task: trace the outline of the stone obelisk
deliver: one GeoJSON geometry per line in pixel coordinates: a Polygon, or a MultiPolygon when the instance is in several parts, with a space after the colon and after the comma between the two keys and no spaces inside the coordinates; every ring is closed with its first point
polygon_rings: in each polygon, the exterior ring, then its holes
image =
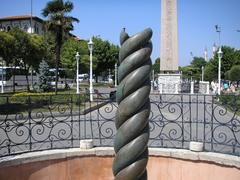
{"type": "Polygon", "coordinates": [[[160,70],[163,71],[177,71],[178,69],[178,34],[177,13],[177,0],[161,0],[161,59],[160,70]]]}
{"type": "Polygon", "coordinates": [[[177,0],[161,0],[161,47],[160,52],[161,56],[160,67],[161,74],[159,74],[158,82],[159,84],[159,89],[160,93],[178,93],[179,91],[179,85],[181,80],[181,76],[178,71],[178,64],[179,66],[178,59],[178,30],[177,9],[177,0]]]}

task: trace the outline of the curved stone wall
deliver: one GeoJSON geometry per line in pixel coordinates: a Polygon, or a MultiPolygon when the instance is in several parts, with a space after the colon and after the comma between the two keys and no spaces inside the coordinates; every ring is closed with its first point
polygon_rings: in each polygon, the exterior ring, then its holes
{"type": "MultiPolygon", "coordinates": [[[[113,178],[111,167],[112,165],[114,152],[113,148],[95,148],[88,150],[73,149],[65,150],[57,150],[29,153],[0,159],[0,180],[44,180],[48,179],[55,180],[75,180],[79,179],[90,180],[112,180],[113,178]]],[[[240,180],[240,158],[238,157],[213,153],[208,153],[204,152],[198,153],[186,150],[166,149],[150,149],[149,153],[150,156],[147,168],[148,170],[148,179],[151,180],[211,180],[215,179],[220,180],[240,180]]]]}

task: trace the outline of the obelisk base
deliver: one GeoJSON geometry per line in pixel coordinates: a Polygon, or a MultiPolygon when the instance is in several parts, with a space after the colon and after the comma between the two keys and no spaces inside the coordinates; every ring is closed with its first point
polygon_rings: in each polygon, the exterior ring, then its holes
{"type": "Polygon", "coordinates": [[[177,93],[181,92],[181,74],[177,73],[175,74],[158,74],[158,87],[160,94],[179,94],[177,93]]]}

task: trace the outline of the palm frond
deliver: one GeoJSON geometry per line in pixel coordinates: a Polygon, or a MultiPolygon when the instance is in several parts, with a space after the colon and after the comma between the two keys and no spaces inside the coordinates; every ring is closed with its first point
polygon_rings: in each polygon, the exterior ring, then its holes
{"type": "Polygon", "coordinates": [[[51,14],[62,12],[63,14],[66,13],[71,12],[73,8],[74,7],[72,2],[69,1],[65,2],[62,0],[51,0],[53,1],[49,1],[46,6],[42,11],[42,15],[45,17],[49,16],[51,14]]]}

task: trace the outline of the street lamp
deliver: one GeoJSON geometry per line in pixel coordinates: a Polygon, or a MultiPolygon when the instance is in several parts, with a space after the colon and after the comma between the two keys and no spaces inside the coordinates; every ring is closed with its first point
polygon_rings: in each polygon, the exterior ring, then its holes
{"type": "Polygon", "coordinates": [[[76,93],[79,94],[79,60],[80,56],[78,52],[77,52],[75,56],[76,57],[77,65],[76,77],[77,85],[76,93]]]}
{"type": "Polygon", "coordinates": [[[154,90],[154,75],[155,77],[154,73],[155,73],[153,69],[152,71],[152,90],[154,90]]]}
{"type": "Polygon", "coordinates": [[[115,63],[115,87],[117,87],[117,63],[115,63]]]}
{"type": "Polygon", "coordinates": [[[220,95],[221,91],[221,59],[223,55],[223,51],[222,53],[221,48],[220,46],[218,53],[218,60],[219,58],[218,65],[218,95],[220,95]]]}
{"type": "Polygon", "coordinates": [[[3,67],[3,58],[2,60],[2,69],[1,73],[2,71],[1,76],[2,83],[1,81],[2,84],[1,85],[1,93],[4,93],[4,89],[3,78],[3,70],[4,72],[3,67]]]}
{"type": "Polygon", "coordinates": [[[202,71],[202,81],[204,81],[204,66],[201,67],[202,71]]]}
{"type": "Polygon", "coordinates": [[[216,33],[217,31],[219,38],[218,36],[219,40],[219,47],[221,47],[221,27],[217,25],[215,25],[216,33]]]}
{"type": "Polygon", "coordinates": [[[90,101],[93,101],[93,91],[92,76],[92,58],[93,44],[92,39],[91,37],[88,43],[88,47],[90,52],[90,90],[89,88],[90,92],[90,101]]]}

